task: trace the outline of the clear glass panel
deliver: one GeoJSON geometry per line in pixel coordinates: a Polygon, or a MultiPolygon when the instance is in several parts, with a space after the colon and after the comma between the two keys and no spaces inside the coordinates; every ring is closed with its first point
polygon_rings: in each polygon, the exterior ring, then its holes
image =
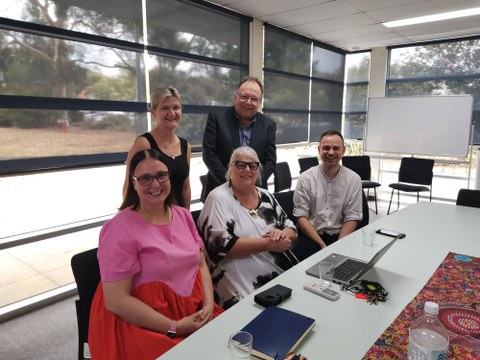
{"type": "Polygon", "coordinates": [[[346,105],[345,109],[346,112],[361,111],[366,112],[367,107],[368,89],[368,85],[348,85],[346,88],[346,105]]]}
{"type": "Polygon", "coordinates": [[[343,84],[327,83],[314,81],[312,84],[312,110],[335,111],[342,112],[343,92],[343,84]]]}
{"type": "Polygon", "coordinates": [[[347,54],[346,59],[347,76],[346,83],[357,82],[362,82],[369,81],[371,52],[363,52],[365,53],[347,54]]]}
{"type": "Polygon", "coordinates": [[[364,131],[366,120],[366,114],[346,114],[345,116],[344,133],[344,137],[350,139],[363,139],[364,135],[364,131]]]}
{"type": "Polygon", "coordinates": [[[265,93],[264,104],[266,108],[274,108],[291,109],[308,110],[309,94],[309,81],[291,79],[283,77],[266,74],[265,73],[264,78],[265,93]]]}
{"type": "Polygon", "coordinates": [[[114,112],[73,111],[0,109],[0,117],[2,121],[0,129],[0,138],[4,140],[0,144],[0,160],[60,156],[127,152],[131,146],[136,135],[135,130],[135,123],[146,122],[146,114],[114,112]],[[33,144],[31,139],[35,139],[33,144]]]}
{"type": "Polygon", "coordinates": [[[306,141],[308,141],[308,113],[301,114],[295,113],[296,114],[282,113],[273,113],[269,112],[265,114],[271,117],[275,121],[277,125],[276,140],[277,144],[285,144],[306,141]]]}
{"type": "Polygon", "coordinates": [[[344,81],[345,63],[345,55],[340,54],[319,47],[313,46],[313,67],[312,76],[314,77],[331,80],[343,82],[344,81]]]}
{"type": "Polygon", "coordinates": [[[335,129],[333,130],[341,131],[342,119],[342,114],[311,114],[310,127],[310,142],[318,141],[322,133],[328,130],[335,129]]]}
{"type": "Polygon", "coordinates": [[[447,95],[446,90],[443,81],[407,81],[409,82],[393,83],[389,83],[387,87],[387,95],[392,97],[399,96],[411,96],[434,95],[447,95]]]}
{"type": "Polygon", "coordinates": [[[148,32],[148,43],[152,45],[198,55],[206,56],[240,63],[240,32],[241,20],[233,18],[195,5],[191,3],[171,0],[147,0],[146,5],[148,32]]]}
{"type": "Polygon", "coordinates": [[[182,116],[182,120],[179,126],[176,131],[177,135],[187,139],[192,147],[201,147],[203,140],[203,135],[207,118],[207,114],[183,113],[182,116]]]}
{"type": "Polygon", "coordinates": [[[447,77],[457,75],[479,74],[480,70],[478,66],[480,59],[480,39],[463,41],[439,43],[430,45],[400,48],[390,50],[390,79],[396,79],[426,77],[447,77]]]}
{"type": "Polygon", "coordinates": [[[150,78],[150,82],[153,88],[164,85],[172,84],[179,90],[182,95],[182,104],[198,105],[229,106],[233,104],[233,96],[234,90],[240,80],[241,75],[240,70],[230,68],[203,64],[194,62],[149,55],[148,59],[150,78]]]}
{"type": "Polygon", "coordinates": [[[303,42],[267,29],[266,28],[265,35],[264,67],[302,75],[310,76],[310,64],[311,44],[303,42]]]}
{"type": "Polygon", "coordinates": [[[127,0],[115,0],[115,7],[108,2],[85,0],[47,0],[43,1],[29,0],[3,0],[0,9],[0,16],[13,19],[90,34],[129,41],[138,42],[143,42],[142,27],[142,9],[139,2],[127,0]]]}
{"type": "Polygon", "coordinates": [[[474,79],[475,78],[470,78],[458,80],[445,80],[445,87],[449,92],[451,94],[471,94],[473,97],[473,108],[480,111],[480,57],[479,59],[479,69],[478,78],[474,79]]]}
{"type": "Polygon", "coordinates": [[[474,132],[473,143],[476,145],[480,145],[480,111],[474,111],[472,117],[472,123],[474,126],[474,132]]]}
{"type": "Polygon", "coordinates": [[[144,89],[144,79],[143,54],[84,43],[9,31],[0,31],[0,43],[4,43],[0,50],[2,61],[0,68],[0,94],[9,95],[35,96],[65,98],[128,101],[145,101],[144,96],[139,95],[142,91],[137,91],[137,81],[140,81],[139,88],[144,89]]]}
{"type": "Polygon", "coordinates": [[[308,115],[307,113],[303,114],[274,113],[268,112],[267,115],[273,118],[277,124],[277,129],[276,138],[277,144],[284,144],[308,141],[313,142],[317,142],[324,131],[332,129],[341,130],[341,114],[311,114],[310,127],[310,135],[309,137],[308,115]]]}

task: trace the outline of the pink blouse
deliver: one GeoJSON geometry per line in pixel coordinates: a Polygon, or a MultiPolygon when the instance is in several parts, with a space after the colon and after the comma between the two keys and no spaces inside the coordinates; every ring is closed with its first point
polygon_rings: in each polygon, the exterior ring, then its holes
{"type": "Polygon", "coordinates": [[[160,281],[168,285],[180,296],[190,296],[199,267],[200,253],[203,249],[203,243],[197,231],[191,215],[187,209],[177,206],[172,206],[172,223],[159,225],[152,224],[144,219],[136,212],[130,209],[125,209],[121,211],[104,225],[100,233],[98,256],[102,281],[117,281],[126,279],[133,276],[133,287],[152,281],[160,281]]]}

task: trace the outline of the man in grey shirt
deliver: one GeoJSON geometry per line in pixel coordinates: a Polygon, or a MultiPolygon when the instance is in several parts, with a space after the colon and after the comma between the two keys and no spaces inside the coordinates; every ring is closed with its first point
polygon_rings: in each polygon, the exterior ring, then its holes
{"type": "Polygon", "coordinates": [[[339,164],[345,152],[344,138],[338,131],[328,130],[321,135],[318,150],[322,161],[320,165],[313,167],[302,173],[298,179],[294,195],[294,209],[293,214],[296,218],[299,227],[304,236],[298,239],[293,251],[301,260],[332,243],[356,230],[357,224],[362,218],[362,185],[360,177],[350,169],[339,164]]]}

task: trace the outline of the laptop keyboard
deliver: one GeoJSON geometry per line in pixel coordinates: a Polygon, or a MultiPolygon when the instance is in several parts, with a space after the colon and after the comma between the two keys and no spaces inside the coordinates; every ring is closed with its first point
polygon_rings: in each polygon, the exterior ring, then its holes
{"type": "Polygon", "coordinates": [[[354,276],[366,266],[366,263],[357,261],[353,259],[345,259],[347,260],[336,267],[334,274],[334,278],[341,281],[346,282],[354,276]]]}

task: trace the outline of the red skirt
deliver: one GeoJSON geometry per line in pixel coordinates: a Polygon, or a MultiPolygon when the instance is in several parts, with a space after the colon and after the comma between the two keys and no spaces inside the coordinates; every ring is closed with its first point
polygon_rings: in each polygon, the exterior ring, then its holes
{"type": "MultiPolygon", "coordinates": [[[[105,306],[103,288],[100,283],[98,287],[91,306],[88,343],[91,355],[93,360],[124,360],[135,359],[153,360],[163,354],[184,339],[183,337],[170,338],[163,334],[135,326],[125,321],[116,315],[108,311],[105,306]]],[[[194,313],[202,308],[203,300],[203,289],[200,271],[198,271],[191,296],[183,297],[178,295],[167,285],[159,281],[152,282],[143,284],[133,290],[132,295],[141,300],[165,316],[173,320],[179,320],[194,313]]],[[[224,311],[215,304],[213,312],[214,318],[224,311]]]]}

